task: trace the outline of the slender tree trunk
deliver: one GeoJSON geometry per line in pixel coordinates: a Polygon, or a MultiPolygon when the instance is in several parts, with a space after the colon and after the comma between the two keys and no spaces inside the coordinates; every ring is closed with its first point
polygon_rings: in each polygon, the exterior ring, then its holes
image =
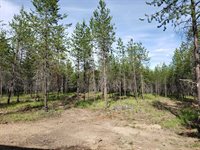
{"type": "Polygon", "coordinates": [[[199,50],[198,37],[199,39],[198,34],[198,30],[196,16],[196,10],[195,1],[193,0],[191,0],[191,10],[192,26],[193,33],[194,43],[194,52],[193,50],[195,65],[195,75],[197,87],[196,86],[197,94],[197,99],[199,103],[200,106],[200,63],[199,50]]]}
{"type": "Polygon", "coordinates": [[[103,96],[104,100],[106,103],[106,109],[108,107],[107,94],[107,80],[106,67],[106,56],[104,53],[104,55],[103,58],[104,56],[103,61],[103,96]]]}
{"type": "Polygon", "coordinates": [[[165,97],[167,97],[167,85],[166,76],[165,78],[165,82],[164,80],[165,84],[164,82],[165,86],[164,84],[165,88],[165,97]]]}
{"type": "Polygon", "coordinates": [[[45,65],[44,78],[44,107],[45,111],[48,111],[48,101],[47,103],[48,97],[48,92],[47,91],[48,85],[47,72],[46,73],[47,69],[47,60],[45,61],[45,65]]]}
{"type": "Polygon", "coordinates": [[[10,100],[13,93],[14,86],[13,79],[12,79],[9,86],[8,91],[8,95],[7,104],[10,104],[10,100]]]}
{"type": "Polygon", "coordinates": [[[122,82],[120,78],[119,89],[120,96],[119,94],[120,97],[120,101],[121,100],[122,94],[122,82]]]}
{"type": "Polygon", "coordinates": [[[38,101],[39,98],[38,93],[38,85],[39,87],[38,83],[39,77],[39,73],[38,72],[40,71],[37,70],[36,78],[35,89],[35,101],[38,101]]]}
{"type": "Polygon", "coordinates": [[[88,93],[88,101],[90,97],[90,73],[88,73],[87,81],[88,93]]]}
{"type": "MultiPolygon", "coordinates": [[[[45,111],[48,111],[48,101],[47,103],[48,99],[48,90],[47,92],[48,84],[48,80],[47,76],[48,70],[47,71],[48,67],[48,63],[47,65],[48,61],[48,49],[49,51],[48,46],[48,33],[47,29],[48,31],[48,25],[46,21],[45,23],[46,28],[45,33],[45,55],[44,60],[45,60],[44,64],[45,62],[44,67],[44,107],[45,111]]],[[[45,20],[47,20],[47,11],[46,9],[45,20]]]]}
{"type": "Polygon", "coordinates": [[[60,81],[60,77],[58,73],[57,76],[57,96],[58,98],[61,90],[60,85],[61,87],[60,83],[61,85],[60,81]]]}
{"type": "Polygon", "coordinates": [[[63,76],[62,89],[62,93],[65,93],[66,91],[66,86],[65,88],[66,84],[66,76],[64,74],[63,76]]]}
{"type": "Polygon", "coordinates": [[[17,39],[17,43],[16,52],[14,56],[13,69],[13,74],[12,72],[13,78],[13,91],[16,91],[17,95],[17,102],[19,102],[19,92],[20,88],[19,90],[19,83],[20,85],[19,80],[19,76],[17,76],[16,70],[17,72],[19,68],[17,67],[19,67],[18,64],[19,66],[18,61],[19,61],[18,56],[20,47],[20,43],[19,39],[17,39]]]}
{"type": "Polygon", "coordinates": [[[123,77],[123,82],[124,92],[124,96],[126,96],[127,95],[126,90],[126,79],[125,72],[124,70],[123,77]]]}
{"type": "Polygon", "coordinates": [[[15,64],[16,60],[15,62],[16,55],[14,58],[14,63],[12,65],[12,77],[11,81],[8,92],[8,99],[7,103],[10,104],[10,99],[12,95],[13,93],[14,95],[14,89],[15,75],[15,64]]]}
{"type": "Polygon", "coordinates": [[[2,98],[3,94],[3,83],[2,74],[2,70],[0,66],[0,95],[2,98]]]}
{"type": "Polygon", "coordinates": [[[80,86],[80,64],[79,59],[78,57],[77,64],[77,96],[79,99],[80,86]]]}
{"type": "Polygon", "coordinates": [[[65,81],[66,82],[65,85],[65,92],[68,93],[69,89],[69,83],[68,78],[69,78],[67,74],[65,81]]]}
{"type": "Polygon", "coordinates": [[[96,98],[96,96],[97,91],[96,86],[95,73],[95,65],[93,65],[93,71],[92,69],[93,79],[93,84],[94,98],[94,102],[96,98]]]}
{"type": "Polygon", "coordinates": [[[157,97],[158,93],[158,84],[156,79],[155,86],[155,94],[157,97]]]}
{"type": "Polygon", "coordinates": [[[87,87],[86,89],[87,84],[86,81],[87,83],[86,79],[87,81],[86,76],[86,63],[84,58],[84,101],[86,98],[86,91],[87,87]]]}
{"type": "Polygon", "coordinates": [[[143,76],[141,72],[140,76],[141,80],[140,78],[141,82],[141,94],[143,101],[144,99],[144,85],[143,76]]]}
{"type": "Polygon", "coordinates": [[[137,101],[138,92],[137,87],[136,73],[135,69],[135,65],[134,63],[133,70],[133,74],[134,88],[134,94],[137,101]]]}
{"type": "Polygon", "coordinates": [[[8,95],[7,104],[10,104],[10,100],[12,92],[10,88],[8,91],[8,95]]]}
{"type": "Polygon", "coordinates": [[[121,101],[122,91],[122,77],[121,79],[122,75],[122,71],[121,64],[120,65],[120,75],[119,82],[120,80],[119,84],[119,88],[120,98],[121,101]]]}

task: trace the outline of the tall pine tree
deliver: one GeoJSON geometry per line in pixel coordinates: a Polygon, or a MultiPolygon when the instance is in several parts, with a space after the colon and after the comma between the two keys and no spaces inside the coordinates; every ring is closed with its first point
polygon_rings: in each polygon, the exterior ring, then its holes
{"type": "Polygon", "coordinates": [[[111,48],[114,41],[115,41],[115,37],[114,26],[111,21],[112,21],[112,16],[110,15],[110,11],[106,6],[106,4],[104,0],[100,0],[97,9],[94,11],[93,16],[91,19],[91,27],[93,36],[98,50],[98,54],[100,55],[102,78],[102,86],[103,98],[106,102],[106,107],[108,106],[107,97],[107,64],[109,59],[109,53],[111,52],[111,48]]]}

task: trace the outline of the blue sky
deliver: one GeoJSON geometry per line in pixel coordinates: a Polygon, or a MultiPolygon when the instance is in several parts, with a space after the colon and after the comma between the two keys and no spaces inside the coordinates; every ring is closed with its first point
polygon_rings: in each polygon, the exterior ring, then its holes
{"type": "MultiPolygon", "coordinates": [[[[116,28],[116,36],[122,38],[125,43],[132,38],[133,38],[135,42],[142,42],[149,52],[149,56],[151,57],[150,66],[152,69],[156,65],[164,62],[169,64],[173,55],[174,50],[179,47],[182,39],[180,35],[175,32],[173,28],[169,25],[165,33],[162,29],[158,29],[157,26],[158,24],[155,22],[150,24],[145,21],[140,21],[139,18],[144,18],[144,14],[150,14],[156,11],[156,8],[151,7],[145,4],[145,0],[106,0],[107,6],[111,10],[111,14],[113,17],[113,22],[116,28]]],[[[83,20],[89,21],[92,15],[98,4],[98,0],[59,0],[61,11],[59,12],[68,14],[68,18],[65,19],[66,23],[73,23],[72,27],[68,29],[68,32],[71,33],[76,23],[83,20]]],[[[0,20],[4,20],[4,24],[10,21],[15,13],[18,13],[22,5],[24,6],[26,10],[33,9],[31,2],[31,0],[0,0],[0,20]]]]}

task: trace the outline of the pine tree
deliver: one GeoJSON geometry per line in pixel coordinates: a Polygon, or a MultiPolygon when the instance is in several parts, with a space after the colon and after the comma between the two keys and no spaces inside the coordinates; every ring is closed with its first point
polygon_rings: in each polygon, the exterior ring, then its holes
{"type": "MultiPolygon", "coordinates": [[[[137,74],[140,74],[141,85],[142,85],[143,84],[142,71],[141,72],[143,64],[144,63],[149,60],[148,56],[148,52],[147,51],[142,45],[142,43],[134,43],[132,38],[128,43],[127,47],[128,55],[132,70],[133,83],[133,87],[134,95],[137,101],[138,91],[137,74]],[[137,71],[136,69],[137,67],[137,71]]],[[[143,91],[142,86],[141,86],[141,90],[142,96],[143,98],[143,91]]]]}
{"type": "Polygon", "coordinates": [[[13,54],[11,65],[11,77],[12,75],[10,82],[8,98],[8,102],[9,104],[11,94],[14,92],[17,94],[17,102],[19,102],[19,99],[20,91],[24,90],[23,89],[23,78],[22,65],[21,67],[24,58],[26,54],[26,50],[28,49],[27,44],[30,41],[28,41],[30,38],[29,31],[28,22],[26,18],[26,13],[22,7],[19,15],[15,15],[11,23],[10,24],[12,31],[11,45],[12,47],[12,56],[13,54]]]}
{"type": "Polygon", "coordinates": [[[107,65],[109,56],[109,52],[111,52],[111,47],[115,39],[114,34],[115,36],[114,30],[114,26],[111,21],[112,21],[112,17],[110,15],[110,11],[106,6],[106,4],[104,0],[100,0],[99,3],[99,5],[95,11],[94,10],[93,16],[91,19],[91,27],[93,36],[97,47],[99,51],[98,50],[98,54],[102,57],[100,59],[101,63],[102,81],[102,87],[103,97],[106,102],[106,107],[108,106],[107,97],[107,65]]]}
{"type": "Polygon", "coordinates": [[[200,104],[200,63],[199,58],[200,60],[199,49],[199,41],[198,43],[199,37],[198,20],[200,11],[199,6],[200,5],[199,1],[193,0],[185,0],[181,1],[177,0],[167,0],[169,1],[163,0],[152,0],[151,2],[147,2],[147,4],[151,6],[158,7],[159,11],[151,15],[145,15],[148,17],[148,21],[150,22],[155,21],[159,22],[158,28],[163,27],[165,31],[168,23],[172,23],[175,27],[177,26],[188,27],[192,29],[193,41],[193,45],[194,45],[193,49],[193,53],[195,72],[195,77],[196,87],[197,99],[199,102],[199,106],[200,104]]]}
{"type": "Polygon", "coordinates": [[[77,68],[77,95],[79,95],[80,89],[80,80],[81,66],[83,70],[83,76],[84,98],[85,98],[86,89],[89,93],[89,69],[91,68],[92,52],[92,40],[90,30],[88,26],[86,24],[84,20],[82,23],[77,23],[76,27],[73,34],[72,35],[72,55],[74,56],[77,68]],[[88,88],[88,89],[86,88],[87,86],[88,88]]]}
{"type": "Polygon", "coordinates": [[[120,64],[120,77],[124,78],[120,81],[120,96],[121,94],[122,89],[121,91],[122,84],[121,82],[123,79],[123,86],[124,96],[126,96],[126,81],[125,66],[125,61],[126,57],[125,59],[126,56],[125,51],[125,47],[121,38],[119,38],[117,42],[117,46],[116,48],[119,54],[120,64]]]}
{"type": "Polygon", "coordinates": [[[52,61],[53,61],[56,49],[55,50],[54,34],[58,29],[59,31],[59,24],[58,26],[59,21],[66,17],[67,16],[59,14],[59,9],[58,0],[43,0],[45,1],[37,0],[33,0],[32,2],[35,8],[35,11],[31,14],[33,25],[34,26],[32,26],[36,32],[38,46],[37,44],[37,54],[38,52],[37,58],[38,68],[36,69],[41,70],[41,71],[43,75],[42,80],[43,80],[44,96],[44,106],[46,111],[48,111],[47,98],[48,100],[48,79],[50,75],[50,68],[52,65],[52,61]]]}
{"type": "MultiPolygon", "coordinates": [[[[6,73],[7,74],[11,73],[9,72],[10,68],[11,54],[10,50],[11,48],[9,44],[9,41],[6,35],[6,32],[2,30],[0,32],[0,93],[2,98],[3,92],[3,85],[5,85],[7,81],[6,77],[6,73]]],[[[10,102],[9,100],[8,103],[10,102]]]]}

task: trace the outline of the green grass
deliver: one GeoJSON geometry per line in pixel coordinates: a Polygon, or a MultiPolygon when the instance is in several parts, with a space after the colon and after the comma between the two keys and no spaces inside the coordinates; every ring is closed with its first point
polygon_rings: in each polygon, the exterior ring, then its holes
{"type": "Polygon", "coordinates": [[[184,124],[188,124],[192,121],[196,119],[200,116],[199,112],[190,108],[185,108],[181,110],[179,114],[179,118],[182,120],[184,124]]]}
{"type": "Polygon", "coordinates": [[[34,121],[44,118],[55,117],[60,115],[62,111],[63,110],[51,110],[47,112],[46,112],[43,110],[40,110],[31,112],[23,113],[16,113],[12,114],[4,115],[0,117],[0,123],[14,122],[25,121],[34,121]]]}
{"type": "Polygon", "coordinates": [[[172,129],[176,129],[180,127],[181,127],[182,123],[183,123],[182,120],[176,117],[177,118],[173,118],[169,120],[163,120],[165,121],[161,122],[161,125],[165,128],[172,129]]]}
{"type": "MultiPolygon", "coordinates": [[[[192,109],[186,110],[181,111],[181,115],[179,117],[172,114],[169,110],[165,109],[160,109],[156,108],[154,104],[158,102],[163,103],[161,102],[170,101],[168,102],[172,101],[168,98],[163,97],[159,96],[154,97],[156,96],[150,94],[146,94],[143,101],[140,97],[137,101],[132,97],[126,97],[126,99],[116,100],[114,100],[110,98],[108,99],[109,103],[109,108],[106,110],[111,111],[116,109],[114,108],[120,108],[126,107],[131,109],[123,110],[118,110],[122,112],[128,112],[126,113],[122,113],[126,116],[123,117],[129,120],[135,120],[139,119],[140,120],[144,120],[145,123],[155,124],[159,124],[162,128],[166,128],[178,131],[178,130],[183,128],[183,125],[185,125],[186,120],[191,120],[196,117],[196,113],[195,115],[193,110],[190,114],[188,111],[192,109]]],[[[105,101],[99,100],[94,101],[92,100],[87,100],[85,101],[78,101],[75,106],[79,108],[98,109],[104,109],[106,105],[105,101]]]]}
{"type": "MultiPolygon", "coordinates": [[[[144,95],[144,101],[140,97],[137,101],[132,97],[124,97],[118,100],[111,98],[111,94],[108,100],[109,106],[105,111],[113,112],[117,111],[122,114],[124,119],[127,119],[131,121],[136,120],[141,120],[147,123],[154,124],[158,124],[162,126],[160,127],[176,130],[178,130],[184,126],[186,126],[191,123],[194,119],[198,118],[199,114],[196,110],[188,106],[177,110],[177,117],[172,113],[166,104],[166,102],[177,102],[171,99],[159,96],[154,97],[156,96],[149,94],[144,95]]],[[[10,122],[25,121],[32,121],[37,120],[42,118],[58,116],[63,110],[60,106],[67,105],[70,103],[64,99],[67,97],[70,97],[74,95],[74,93],[65,94],[61,94],[57,97],[57,93],[49,93],[49,99],[48,103],[50,112],[44,112],[43,107],[43,101],[35,101],[29,96],[31,95],[26,95],[20,96],[20,101],[18,104],[16,101],[16,97],[12,97],[10,106],[6,104],[6,97],[0,98],[0,123],[10,122]]],[[[82,100],[76,101],[74,106],[78,108],[97,109],[105,109],[106,102],[100,99],[100,93],[95,95],[99,97],[94,100],[93,98],[86,100],[82,100]]],[[[89,96],[94,97],[94,92],[89,96]]]]}
{"type": "Polygon", "coordinates": [[[198,142],[195,143],[190,146],[193,148],[199,148],[200,147],[200,143],[198,142]]]}
{"type": "Polygon", "coordinates": [[[34,121],[40,119],[49,117],[53,117],[57,116],[61,113],[64,108],[65,101],[65,97],[69,96],[73,96],[73,93],[65,94],[61,94],[58,96],[57,97],[57,93],[51,93],[50,92],[48,101],[49,111],[47,112],[46,113],[43,109],[44,103],[43,105],[43,100],[37,101],[36,101],[28,95],[24,95],[20,96],[20,101],[18,104],[16,101],[16,97],[12,97],[11,100],[11,102],[8,106],[7,101],[7,97],[0,98],[0,123],[14,122],[23,121],[34,121]]]}
{"type": "Polygon", "coordinates": [[[91,100],[84,100],[86,101],[81,100],[81,101],[76,102],[75,107],[79,108],[83,108],[96,109],[101,109],[105,108],[106,103],[104,102],[106,101],[100,100],[95,100],[97,101],[91,100]]]}

